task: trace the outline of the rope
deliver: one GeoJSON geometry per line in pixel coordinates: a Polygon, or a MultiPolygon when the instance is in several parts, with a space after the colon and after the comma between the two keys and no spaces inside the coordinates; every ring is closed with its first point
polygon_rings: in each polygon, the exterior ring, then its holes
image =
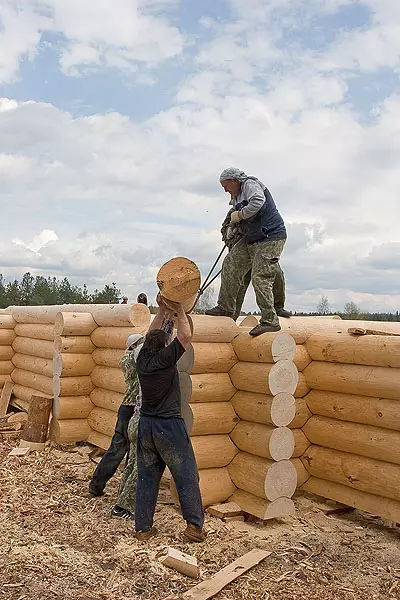
{"type": "Polygon", "coordinates": [[[200,288],[193,306],[192,307],[189,312],[192,312],[196,306],[201,296],[204,292],[215,280],[221,273],[222,269],[219,270],[217,274],[210,278],[223,253],[227,247],[225,243],[218,256],[214,262],[204,282],[200,288]]]}

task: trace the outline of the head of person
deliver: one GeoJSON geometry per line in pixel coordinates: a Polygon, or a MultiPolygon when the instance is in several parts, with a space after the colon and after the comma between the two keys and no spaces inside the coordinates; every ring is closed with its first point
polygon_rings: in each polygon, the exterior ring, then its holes
{"type": "Polygon", "coordinates": [[[155,329],[148,332],[145,338],[144,344],[143,348],[147,350],[152,353],[157,353],[168,345],[168,336],[166,332],[160,329],[155,329]]]}
{"type": "Polygon", "coordinates": [[[142,343],[144,342],[144,337],[140,334],[132,334],[128,336],[126,343],[126,349],[128,350],[132,350],[134,349],[142,343]]]}
{"type": "Polygon", "coordinates": [[[240,191],[241,185],[247,178],[247,176],[244,172],[239,169],[232,167],[226,169],[221,173],[220,178],[220,182],[223,189],[233,197],[237,197],[240,191]]]}
{"type": "Polygon", "coordinates": [[[140,293],[137,298],[137,303],[141,303],[146,305],[147,307],[148,302],[147,297],[145,293],[140,293]]]}
{"type": "Polygon", "coordinates": [[[122,302],[123,304],[127,304],[128,302],[128,297],[125,296],[122,298],[122,302]]]}

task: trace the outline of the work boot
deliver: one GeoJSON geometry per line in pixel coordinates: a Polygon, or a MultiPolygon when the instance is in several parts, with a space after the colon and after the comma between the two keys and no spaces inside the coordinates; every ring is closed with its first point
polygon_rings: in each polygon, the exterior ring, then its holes
{"type": "Polygon", "coordinates": [[[205,311],[205,314],[209,316],[221,316],[233,318],[233,317],[232,313],[227,313],[229,312],[225,311],[218,306],[217,306],[213,308],[205,311]]]}
{"type": "Polygon", "coordinates": [[[292,313],[289,311],[283,308],[279,309],[276,309],[276,313],[278,317],[289,318],[292,316],[292,313]]]}
{"type": "Polygon", "coordinates": [[[89,487],[88,491],[86,495],[87,498],[95,498],[100,497],[104,495],[104,490],[100,490],[93,488],[89,487]]]}
{"type": "Polygon", "coordinates": [[[113,518],[120,518],[130,520],[134,520],[134,515],[128,510],[123,508],[118,505],[116,505],[111,509],[110,513],[110,517],[113,518]]]}
{"type": "Polygon", "coordinates": [[[158,531],[155,527],[151,527],[150,529],[143,531],[136,531],[135,534],[136,539],[140,541],[145,541],[149,540],[151,537],[158,535],[158,531]]]}
{"type": "Polygon", "coordinates": [[[251,337],[256,337],[262,334],[272,332],[276,332],[281,330],[280,324],[276,325],[259,324],[251,330],[250,329],[249,335],[253,336],[251,337]]]}
{"type": "Polygon", "coordinates": [[[189,541],[194,542],[202,542],[206,539],[206,535],[203,529],[198,527],[191,523],[188,523],[186,529],[183,534],[185,538],[189,541]]]}

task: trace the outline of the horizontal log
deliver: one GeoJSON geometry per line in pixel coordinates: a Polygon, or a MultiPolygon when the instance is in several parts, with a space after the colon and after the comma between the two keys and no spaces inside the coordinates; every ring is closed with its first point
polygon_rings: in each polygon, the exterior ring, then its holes
{"type": "Polygon", "coordinates": [[[302,490],[306,492],[318,495],[324,498],[327,498],[372,514],[380,516],[394,522],[400,522],[400,503],[397,501],[357,490],[351,488],[340,484],[312,477],[303,485],[302,490]]]}
{"type": "Polygon", "coordinates": [[[400,409],[399,401],[393,399],[375,398],[364,396],[316,390],[311,390],[306,399],[308,407],[313,414],[338,419],[342,421],[347,421],[365,424],[400,431],[400,409]]]}
{"type": "Polygon", "coordinates": [[[301,458],[307,470],[312,476],[345,485],[355,489],[400,501],[400,489],[398,483],[400,479],[400,466],[354,454],[333,450],[312,445],[301,458]]]}
{"type": "Polygon", "coordinates": [[[12,346],[0,346],[0,361],[6,361],[11,360],[14,354],[14,350],[13,350],[12,346]]]}
{"type": "MultiPolygon", "coordinates": [[[[203,469],[199,471],[199,484],[204,508],[205,507],[226,501],[236,490],[229,475],[227,468],[217,468],[213,469],[203,469]]],[[[178,499],[175,486],[173,480],[171,480],[171,494],[176,504],[178,504],[178,499]]]]}
{"type": "Polygon", "coordinates": [[[194,364],[191,373],[195,374],[219,372],[226,373],[238,362],[236,355],[233,349],[232,344],[228,343],[213,343],[198,342],[193,343],[194,353],[194,364]]]}
{"type": "Polygon", "coordinates": [[[109,410],[117,413],[123,399],[123,394],[116,392],[99,388],[95,388],[90,395],[90,399],[95,406],[109,410]]]}
{"type": "Polygon", "coordinates": [[[91,431],[86,418],[82,419],[68,419],[58,420],[53,417],[50,424],[50,439],[58,444],[64,444],[83,441],[87,441],[89,434],[90,436],[91,431]]]}
{"type": "Polygon", "coordinates": [[[197,465],[199,469],[218,468],[227,466],[232,460],[238,452],[238,450],[228,435],[204,435],[202,436],[195,436],[191,437],[191,441],[195,455],[197,465]]]}
{"type": "Polygon", "coordinates": [[[132,320],[139,321],[144,324],[139,326],[149,327],[150,319],[150,315],[149,311],[145,305],[142,305],[84,304],[33,306],[13,306],[8,308],[8,314],[11,314],[18,323],[35,324],[54,324],[57,313],[62,312],[90,313],[98,323],[113,324],[125,323],[125,319],[132,324],[132,320]]]}
{"type": "Polygon", "coordinates": [[[106,389],[124,394],[126,390],[126,385],[123,374],[121,369],[111,367],[95,366],[92,372],[91,377],[94,386],[99,388],[106,389]]]}
{"type": "Polygon", "coordinates": [[[313,416],[302,429],[311,443],[340,451],[349,452],[383,461],[400,464],[400,432],[362,424],[347,422],[320,416],[313,416]]]}
{"type": "Polygon", "coordinates": [[[11,375],[7,374],[1,375],[0,373],[0,390],[3,387],[4,383],[11,380],[11,375]]]}
{"type": "Polygon", "coordinates": [[[293,502],[291,499],[283,497],[272,502],[249,493],[243,490],[238,489],[231,497],[229,500],[239,505],[242,511],[263,520],[267,520],[295,515],[295,507],[293,502]]]}
{"type": "Polygon", "coordinates": [[[295,417],[288,426],[292,429],[297,428],[301,428],[305,425],[308,420],[312,415],[309,409],[306,400],[308,395],[304,398],[296,398],[296,413],[295,417]]]}
{"type": "Polygon", "coordinates": [[[292,394],[282,393],[274,396],[252,392],[237,391],[231,400],[234,410],[242,420],[269,425],[273,425],[278,427],[287,426],[295,418],[296,412],[296,401],[292,394]]]}
{"type": "MultiPolygon", "coordinates": [[[[288,365],[281,366],[279,362],[274,365],[261,363],[240,362],[235,365],[229,373],[233,384],[238,390],[253,392],[270,395],[273,395],[270,389],[269,375],[272,369],[274,369],[274,389],[284,387],[288,387],[292,390],[296,377],[293,368],[288,365]]],[[[306,395],[310,389],[305,379],[304,375],[300,373],[298,383],[294,393],[295,397],[302,397],[306,395]]]]}
{"type": "Polygon", "coordinates": [[[128,336],[129,336],[135,333],[144,334],[147,332],[143,329],[131,327],[99,327],[92,332],[91,339],[95,346],[99,348],[117,348],[125,350],[128,336]]]}
{"type": "Polygon", "coordinates": [[[13,382],[22,386],[27,387],[33,389],[37,392],[40,392],[50,397],[54,396],[53,395],[53,379],[44,375],[39,374],[16,368],[12,371],[11,378],[13,382]]]}
{"type": "Polygon", "coordinates": [[[14,330],[10,329],[0,329],[0,346],[11,346],[13,343],[16,337],[14,330]]]}
{"type": "Polygon", "coordinates": [[[99,432],[95,431],[92,430],[89,435],[87,441],[93,445],[105,450],[107,450],[110,446],[112,438],[99,432]]]}
{"type": "Polygon", "coordinates": [[[41,358],[52,359],[54,352],[54,343],[50,341],[45,340],[21,337],[17,336],[15,339],[12,346],[14,351],[17,353],[41,358]]]}
{"type": "Polygon", "coordinates": [[[53,373],[61,377],[90,375],[95,365],[94,361],[91,354],[60,353],[55,353],[53,360],[53,373]]]}
{"type": "Polygon", "coordinates": [[[254,315],[248,315],[243,318],[239,317],[237,321],[237,323],[240,327],[244,327],[249,329],[253,328],[259,324],[259,319],[254,315]]]}
{"type": "Polygon", "coordinates": [[[184,372],[188,373],[192,372],[193,367],[194,363],[194,349],[192,344],[188,344],[186,348],[184,353],[177,363],[177,367],[179,372],[184,372]]]}
{"type": "Polygon", "coordinates": [[[54,336],[71,336],[69,335],[77,336],[82,335],[89,336],[97,326],[97,324],[92,315],[88,312],[84,313],[80,312],[60,312],[55,316],[54,331],[54,336]]]}
{"type": "Polygon", "coordinates": [[[106,327],[110,326],[115,327],[133,326],[143,328],[148,328],[150,324],[150,311],[146,305],[139,303],[129,304],[97,305],[96,310],[93,311],[92,314],[98,326],[106,327]]]}
{"type": "Polygon", "coordinates": [[[396,399],[400,398],[400,370],[386,367],[372,367],[356,365],[338,364],[319,361],[313,361],[304,371],[308,385],[314,389],[324,390],[369,396],[373,397],[376,396],[387,398],[396,399]]]}
{"type": "MultiPolygon", "coordinates": [[[[242,331],[233,339],[232,344],[239,361],[246,362],[257,362],[273,364],[275,361],[272,350],[274,341],[283,335],[279,333],[268,333],[255,337],[250,336],[247,331],[242,331]]],[[[282,353],[288,353],[292,355],[291,360],[293,359],[295,352],[295,343],[293,337],[284,335],[282,339],[281,346],[276,349],[282,353]]]]}
{"type": "Polygon", "coordinates": [[[297,488],[301,488],[301,487],[310,477],[310,475],[300,458],[293,458],[292,457],[291,462],[295,468],[297,476],[297,488]]]}
{"type": "Polygon", "coordinates": [[[17,336],[26,337],[34,339],[38,339],[50,341],[54,341],[54,324],[48,324],[46,325],[42,324],[16,324],[15,328],[15,332],[17,336]]]}
{"type": "Polygon", "coordinates": [[[44,375],[49,378],[53,378],[53,362],[51,359],[38,357],[15,353],[12,360],[12,364],[17,368],[20,369],[41,375],[44,375]]]}
{"type": "Polygon", "coordinates": [[[80,419],[87,418],[94,407],[94,405],[91,401],[89,396],[71,396],[67,397],[60,397],[55,399],[53,405],[53,416],[57,419],[80,419]]]}
{"type": "Polygon", "coordinates": [[[88,305],[44,305],[40,306],[12,306],[8,308],[13,317],[18,323],[29,324],[54,324],[57,313],[61,311],[68,312],[88,312],[88,305]]]}
{"type": "Polygon", "coordinates": [[[193,327],[193,335],[192,342],[225,343],[231,343],[234,338],[239,334],[239,329],[234,321],[227,317],[212,317],[205,315],[195,315],[193,314],[189,316],[193,327]]]}
{"type": "Polygon", "coordinates": [[[297,368],[292,361],[282,360],[274,364],[271,369],[268,376],[268,384],[271,394],[274,395],[283,392],[294,394],[299,381],[299,374],[297,368]]]}
{"type": "Polygon", "coordinates": [[[16,322],[12,316],[12,315],[8,314],[4,314],[0,313],[0,329],[5,329],[14,330],[15,327],[17,323],[16,322]]]}
{"type": "Polygon", "coordinates": [[[193,422],[192,435],[227,434],[231,432],[239,420],[230,402],[212,402],[208,403],[195,403],[190,405],[193,412],[193,422]]]}
{"type": "Polygon", "coordinates": [[[294,458],[301,457],[308,448],[310,446],[310,442],[303,431],[304,430],[297,428],[299,429],[293,429],[291,430],[293,434],[294,438],[294,450],[292,455],[294,458]]]}
{"type": "MultiPolygon", "coordinates": [[[[13,395],[20,400],[29,404],[30,400],[33,395],[37,395],[37,390],[20,384],[14,383],[13,386],[13,395]]],[[[52,397],[51,395],[41,394],[45,397],[52,397]]]]}
{"type": "Polygon", "coordinates": [[[191,375],[192,385],[192,390],[191,403],[214,402],[222,402],[229,401],[234,395],[236,390],[231,381],[230,376],[226,373],[212,373],[206,374],[191,375]]]}
{"type": "Polygon", "coordinates": [[[61,396],[89,396],[94,387],[90,376],[69,376],[63,377],[53,376],[53,390],[54,398],[61,396]]]}
{"type": "Polygon", "coordinates": [[[95,351],[96,347],[91,340],[90,336],[70,336],[66,337],[62,336],[57,336],[54,341],[54,352],[59,353],[91,354],[95,351]]]}
{"type": "Polygon", "coordinates": [[[9,360],[0,360],[0,375],[6,375],[11,373],[14,367],[13,363],[9,360]]]}
{"type": "Polygon", "coordinates": [[[275,461],[284,460],[288,460],[293,454],[295,446],[293,432],[286,427],[274,427],[261,424],[244,421],[240,421],[230,435],[236,446],[242,451],[275,461]]]}
{"type": "Polygon", "coordinates": [[[90,428],[103,434],[109,436],[113,436],[117,420],[117,416],[115,412],[96,407],[91,411],[91,412],[87,419],[89,424],[90,428]]]}
{"type": "Polygon", "coordinates": [[[236,487],[260,497],[273,501],[281,497],[292,497],[296,489],[297,479],[297,473],[295,467],[290,461],[284,460],[276,462],[243,452],[239,452],[228,467],[231,478],[236,487]]]}
{"type": "Polygon", "coordinates": [[[121,359],[125,352],[126,351],[122,349],[100,348],[96,348],[93,353],[93,359],[96,365],[119,368],[119,364],[121,359]]]}

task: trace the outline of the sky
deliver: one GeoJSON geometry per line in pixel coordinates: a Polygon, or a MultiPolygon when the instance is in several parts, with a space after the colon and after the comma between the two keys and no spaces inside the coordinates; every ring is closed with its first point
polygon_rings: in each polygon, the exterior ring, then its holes
{"type": "MultiPolygon", "coordinates": [[[[327,296],[333,310],[341,310],[346,302],[355,301],[363,310],[400,311],[400,0],[131,0],[0,0],[0,272],[9,280],[29,271],[35,275],[67,277],[75,284],[87,283],[92,290],[112,281],[133,301],[139,292],[156,293],[155,276],[160,266],[173,256],[185,256],[195,261],[205,276],[221,248],[220,226],[230,206],[219,182],[219,173],[233,165],[267,184],[288,228],[288,239],[281,262],[287,280],[287,309],[313,311],[322,295],[327,296]]],[[[245,310],[256,309],[253,289],[247,295],[245,310]]]]}

